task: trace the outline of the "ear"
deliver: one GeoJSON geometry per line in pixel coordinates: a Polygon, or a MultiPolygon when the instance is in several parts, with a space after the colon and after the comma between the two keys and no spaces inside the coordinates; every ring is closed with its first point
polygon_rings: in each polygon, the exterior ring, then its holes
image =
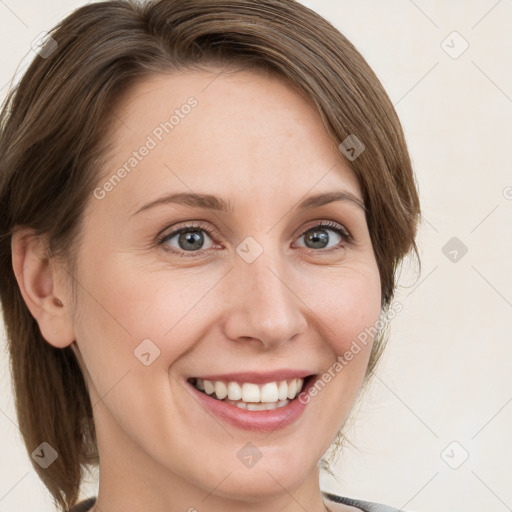
{"type": "Polygon", "coordinates": [[[42,335],[48,343],[57,348],[63,348],[71,344],[75,340],[72,318],[70,311],[70,301],[65,288],[65,269],[48,258],[44,246],[44,240],[35,235],[32,228],[18,227],[12,236],[11,243],[13,268],[17,282],[24,300],[30,312],[37,322],[42,335]]]}

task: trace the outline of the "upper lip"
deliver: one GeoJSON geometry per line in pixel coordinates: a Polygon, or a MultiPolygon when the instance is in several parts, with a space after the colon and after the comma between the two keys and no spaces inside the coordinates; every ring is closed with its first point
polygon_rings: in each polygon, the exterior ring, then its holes
{"type": "Polygon", "coordinates": [[[230,382],[230,381],[261,384],[269,382],[278,382],[283,380],[287,380],[295,378],[300,378],[304,379],[309,376],[313,375],[315,373],[307,370],[293,369],[282,369],[265,372],[241,372],[218,374],[213,374],[193,377],[196,378],[200,378],[204,380],[215,381],[221,381],[230,382]]]}

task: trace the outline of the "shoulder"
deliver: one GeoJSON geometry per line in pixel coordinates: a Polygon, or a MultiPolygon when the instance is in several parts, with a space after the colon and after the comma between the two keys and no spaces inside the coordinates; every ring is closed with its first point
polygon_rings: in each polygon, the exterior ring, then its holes
{"type": "Polygon", "coordinates": [[[72,507],[69,511],[70,512],[87,512],[92,508],[96,501],[96,499],[97,498],[93,497],[78,503],[72,507]]]}
{"type": "Polygon", "coordinates": [[[406,512],[401,509],[394,508],[387,505],[350,498],[340,496],[327,492],[322,492],[322,494],[329,504],[329,502],[335,503],[339,503],[355,507],[365,512],[406,512]]]}

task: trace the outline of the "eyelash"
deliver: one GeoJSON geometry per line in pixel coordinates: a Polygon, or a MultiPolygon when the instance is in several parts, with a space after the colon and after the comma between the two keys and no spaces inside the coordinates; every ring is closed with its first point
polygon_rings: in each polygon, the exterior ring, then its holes
{"type": "MultiPolygon", "coordinates": [[[[338,247],[327,249],[321,249],[318,250],[301,247],[309,253],[327,253],[342,248],[342,242],[349,244],[353,242],[353,237],[345,228],[338,224],[331,221],[322,221],[318,224],[310,227],[301,233],[300,238],[310,231],[317,229],[327,228],[339,234],[343,241],[338,244],[338,247]]],[[[157,245],[162,245],[167,241],[184,232],[193,231],[205,231],[212,240],[217,236],[217,231],[205,224],[199,222],[187,225],[169,233],[165,233],[157,238],[157,245]]],[[[166,250],[180,257],[197,257],[206,251],[210,251],[215,249],[210,249],[194,251],[179,251],[174,248],[166,250]]]]}

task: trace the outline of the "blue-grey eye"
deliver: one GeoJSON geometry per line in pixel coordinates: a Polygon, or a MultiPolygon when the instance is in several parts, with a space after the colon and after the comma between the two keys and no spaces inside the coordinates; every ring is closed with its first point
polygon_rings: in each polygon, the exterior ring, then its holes
{"type": "MultiPolygon", "coordinates": [[[[205,231],[201,229],[184,228],[171,233],[162,240],[162,244],[169,245],[175,249],[192,252],[205,249],[204,245],[205,243],[205,231]],[[172,239],[177,239],[177,246],[171,243],[172,239]]],[[[206,237],[211,240],[207,234],[206,237]]]]}
{"type": "Polygon", "coordinates": [[[308,229],[299,239],[304,237],[306,247],[312,249],[322,249],[334,247],[340,244],[340,242],[347,239],[346,233],[341,229],[335,226],[326,226],[321,225],[308,229]],[[333,232],[337,235],[338,241],[334,236],[334,244],[327,247],[331,239],[329,232],[333,232]]]}

